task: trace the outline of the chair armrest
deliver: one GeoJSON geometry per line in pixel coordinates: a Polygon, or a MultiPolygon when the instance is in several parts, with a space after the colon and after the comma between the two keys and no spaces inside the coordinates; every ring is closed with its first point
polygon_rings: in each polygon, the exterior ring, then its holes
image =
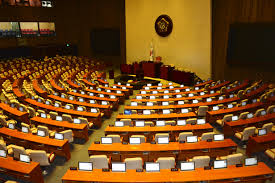
{"type": "Polygon", "coordinates": [[[55,156],[54,152],[51,152],[49,156],[48,155],[48,160],[50,163],[53,162],[56,156],[55,156]],[[53,154],[53,158],[51,160],[51,158],[53,154]]]}

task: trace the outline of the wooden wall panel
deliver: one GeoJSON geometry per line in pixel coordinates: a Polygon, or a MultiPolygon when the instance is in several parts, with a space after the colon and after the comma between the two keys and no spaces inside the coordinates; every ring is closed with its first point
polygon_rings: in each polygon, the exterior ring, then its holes
{"type": "Polygon", "coordinates": [[[228,38],[229,28],[230,24],[237,23],[250,23],[267,22],[271,22],[275,23],[275,0],[212,0],[212,77],[215,79],[226,79],[231,80],[248,78],[249,79],[258,79],[271,80],[275,81],[275,69],[270,67],[258,66],[230,66],[226,63],[226,59],[228,38]]]}

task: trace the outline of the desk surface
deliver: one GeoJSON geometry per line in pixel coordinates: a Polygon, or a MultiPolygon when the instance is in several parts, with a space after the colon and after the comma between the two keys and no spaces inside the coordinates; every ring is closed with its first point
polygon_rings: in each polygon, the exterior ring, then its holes
{"type": "Polygon", "coordinates": [[[65,90],[66,89],[62,88],[56,84],[55,80],[53,79],[49,81],[51,82],[50,83],[53,88],[61,92],[64,92],[65,90]]]}
{"type": "Polygon", "coordinates": [[[99,94],[110,95],[114,95],[119,97],[123,97],[125,95],[123,93],[119,94],[120,93],[116,93],[110,92],[100,91],[89,89],[85,89],[85,91],[86,91],[99,94]]]}
{"type": "Polygon", "coordinates": [[[211,83],[215,80],[209,80],[204,82],[194,85],[196,86],[194,87],[198,87],[203,86],[207,84],[211,83]]]}
{"type": "Polygon", "coordinates": [[[150,119],[167,118],[182,118],[195,117],[197,116],[194,112],[191,112],[187,113],[181,113],[177,114],[179,113],[163,114],[157,114],[143,115],[135,114],[127,115],[121,114],[117,115],[116,119],[150,119]]]}
{"type": "Polygon", "coordinates": [[[105,90],[112,90],[117,91],[128,92],[129,90],[129,89],[115,88],[109,87],[102,86],[98,87],[101,88],[105,90]]]}
{"type": "Polygon", "coordinates": [[[68,141],[67,139],[63,140],[60,140],[52,139],[48,137],[42,137],[35,135],[34,135],[30,133],[25,133],[15,130],[10,129],[5,127],[1,128],[0,129],[0,134],[2,134],[10,136],[15,138],[22,139],[29,141],[52,146],[61,147],[65,145],[68,141]]]}
{"type": "Polygon", "coordinates": [[[67,94],[77,96],[79,97],[91,99],[104,101],[117,102],[118,102],[119,99],[117,98],[113,99],[104,97],[104,98],[101,97],[91,96],[84,94],[77,93],[73,92],[67,92],[67,94]]]}
{"type": "Polygon", "coordinates": [[[26,112],[22,112],[17,109],[18,108],[13,108],[9,106],[10,105],[4,103],[0,103],[0,108],[5,111],[19,117],[26,115],[28,116],[28,113],[26,112]]]}
{"type": "Polygon", "coordinates": [[[111,126],[106,127],[105,132],[122,132],[120,133],[127,132],[159,132],[166,131],[164,132],[171,131],[187,131],[198,130],[209,129],[213,129],[213,127],[208,123],[207,123],[203,125],[193,125],[189,124],[182,126],[172,126],[168,125],[160,127],[159,126],[149,127],[151,126],[137,127],[132,127],[128,126],[120,127],[109,127],[111,126]]]}
{"type": "Polygon", "coordinates": [[[89,147],[88,151],[116,151],[114,152],[120,151],[120,152],[124,151],[126,152],[133,151],[137,152],[138,151],[177,151],[194,150],[205,149],[216,148],[235,147],[238,145],[230,139],[226,139],[223,141],[214,141],[210,142],[204,141],[199,141],[196,143],[185,143],[173,142],[169,142],[169,144],[160,144],[142,143],[137,145],[127,144],[118,143],[108,144],[94,144],[94,143],[89,147]]]}
{"type": "MultiPolygon", "coordinates": [[[[71,181],[104,182],[130,182],[128,181],[135,182],[189,182],[198,181],[217,180],[239,178],[243,178],[257,176],[263,176],[267,174],[273,174],[274,172],[267,166],[263,163],[259,161],[259,164],[255,166],[251,166],[237,167],[231,165],[224,169],[217,169],[205,170],[202,168],[198,168],[193,171],[186,171],[184,172],[180,171],[176,171],[172,172],[166,169],[159,172],[154,172],[150,173],[146,172],[136,172],[136,170],[127,170],[127,172],[103,172],[99,169],[93,170],[92,172],[72,170],[68,170],[62,178],[63,181],[71,181]]],[[[262,177],[263,180],[267,178],[262,177]]]]}
{"type": "Polygon", "coordinates": [[[273,132],[267,134],[267,135],[252,137],[250,137],[251,139],[258,143],[263,143],[275,141],[275,133],[271,133],[273,132]]]}

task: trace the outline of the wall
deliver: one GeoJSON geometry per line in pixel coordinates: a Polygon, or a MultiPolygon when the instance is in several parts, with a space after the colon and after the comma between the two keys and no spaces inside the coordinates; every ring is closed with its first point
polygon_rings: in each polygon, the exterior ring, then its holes
{"type": "Polygon", "coordinates": [[[163,64],[174,64],[177,68],[179,67],[193,71],[201,78],[206,79],[210,76],[211,30],[211,17],[210,0],[133,0],[125,0],[126,28],[126,57],[127,63],[131,63],[135,61],[149,60],[150,42],[152,41],[154,46],[155,56],[162,56],[163,64]],[[154,24],[157,17],[162,14],[166,14],[170,16],[173,22],[173,31],[169,36],[164,38],[157,35],[154,28],[154,24]]]}
{"type": "Polygon", "coordinates": [[[275,81],[275,72],[274,67],[262,66],[261,62],[257,65],[228,65],[226,62],[227,47],[228,39],[229,25],[235,23],[246,23],[269,22],[275,22],[275,0],[213,0],[212,2],[213,26],[212,31],[213,29],[212,65],[212,75],[214,79],[240,80],[243,79],[259,80],[259,79],[275,81]]]}
{"type": "MultiPolygon", "coordinates": [[[[29,46],[45,45],[50,44],[63,44],[70,43],[78,46],[78,54],[82,56],[95,56],[91,49],[90,32],[93,28],[117,28],[121,30],[121,42],[122,52],[120,57],[106,57],[102,56],[102,58],[108,61],[119,63],[125,61],[125,25],[124,0],[80,0],[55,0],[53,8],[23,7],[0,7],[0,21],[51,21],[55,22],[56,32],[57,37],[46,37],[26,38],[26,41],[29,46]]],[[[0,48],[13,47],[17,47],[17,39],[13,38],[0,40],[0,48]]]]}

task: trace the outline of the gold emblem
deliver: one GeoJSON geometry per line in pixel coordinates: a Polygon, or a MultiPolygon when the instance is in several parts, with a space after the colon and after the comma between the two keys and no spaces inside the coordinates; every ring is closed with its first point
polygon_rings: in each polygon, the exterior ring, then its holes
{"type": "Polygon", "coordinates": [[[157,23],[158,27],[160,32],[167,32],[168,26],[169,26],[169,22],[167,21],[163,18],[158,22],[157,23]]]}

